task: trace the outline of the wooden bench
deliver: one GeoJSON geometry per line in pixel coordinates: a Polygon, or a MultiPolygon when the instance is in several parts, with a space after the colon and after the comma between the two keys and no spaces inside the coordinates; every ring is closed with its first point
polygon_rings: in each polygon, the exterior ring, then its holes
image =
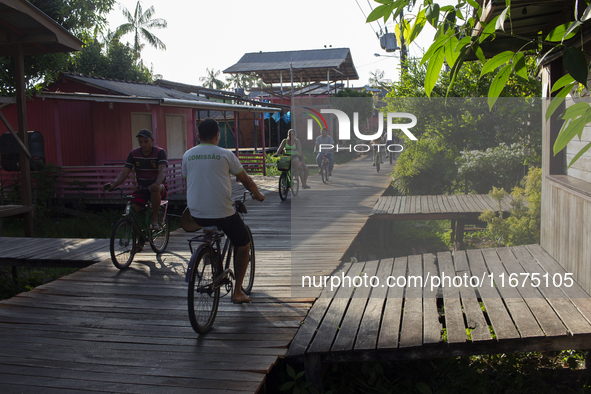
{"type": "Polygon", "coordinates": [[[286,357],[306,363],[307,376],[318,385],[320,381],[323,367],[328,363],[379,360],[397,360],[465,356],[469,355],[574,349],[591,349],[591,298],[539,244],[507,248],[481,249],[409,256],[357,263],[344,263],[333,273],[333,277],[375,277],[374,286],[344,287],[333,288],[325,287],[303,322],[288,350],[286,357]],[[436,283],[448,276],[451,282],[436,283]]]}

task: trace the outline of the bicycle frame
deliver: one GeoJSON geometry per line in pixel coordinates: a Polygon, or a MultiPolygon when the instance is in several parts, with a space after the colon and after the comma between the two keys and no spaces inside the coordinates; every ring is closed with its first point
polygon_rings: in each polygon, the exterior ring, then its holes
{"type": "MultiPolygon", "coordinates": [[[[123,217],[129,217],[138,230],[140,237],[148,240],[152,242],[153,237],[164,230],[162,226],[161,229],[155,231],[151,229],[151,219],[153,210],[150,204],[146,205],[144,210],[137,211],[132,208],[132,202],[130,198],[127,203],[123,217]]],[[[167,215],[168,205],[168,200],[162,200],[160,206],[164,206],[164,219],[167,215]]]]}
{"type": "MultiPolygon", "coordinates": [[[[226,262],[222,274],[218,275],[214,279],[214,284],[219,286],[223,280],[229,276],[234,277],[232,270],[229,268],[232,254],[232,248],[230,248],[231,242],[227,237],[222,251],[221,248],[221,241],[224,236],[224,234],[220,232],[216,232],[212,233],[207,233],[188,239],[192,256],[194,252],[192,245],[193,242],[199,242],[200,246],[196,249],[197,255],[202,249],[207,248],[211,249],[212,256],[216,256],[217,263],[221,265],[225,258],[226,262]]],[[[189,284],[193,268],[194,261],[191,260],[188,265],[185,280],[189,284]]]]}

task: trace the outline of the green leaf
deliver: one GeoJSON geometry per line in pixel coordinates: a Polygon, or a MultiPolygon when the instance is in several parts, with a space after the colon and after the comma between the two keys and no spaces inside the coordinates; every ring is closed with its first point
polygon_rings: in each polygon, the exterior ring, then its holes
{"type": "Polygon", "coordinates": [[[583,14],[581,18],[581,22],[584,22],[591,18],[591,4],[589,5],[588,5],[583,14]]]}
{"type": "Polygon", "coordinates": [[[296,381],[285,382],[280,388],[280,391],[286,391],[290,389],[294,386],[295,382],[296,381]]]}
{"type": "Polygon", "coordinates": [[[425,91],[428,97],[430,97],[430,94],[436,83],[440,73],[443,64],[444,58],[444,47],[441,47],[435,52],[429,61],[426,73],[425,80],[425,91]]]}
{"type": "Polygon", "coordinates": [[[439,18],[440,8],[439,4],[434,3],[436,4],[430,4],[425,10],[425,16],[427,20],[433,27],[437,28],[439,23],[439,18]]]}
{"type": "Polygon", "coordinates": [[[304,376],[305,372],[305,370],[297,374],[296,379],[296,380],[304,376]]]}
{"type": "Polygon", "coordinates": [[[585,147],[578,152],[568,165],[567,170],[586,152],[591,148],[591,143],[588,143],[585,147]]]}
{"type": "Polygon", "coordinates": [[[588,71],[588,67],[585,55],[579,48],[571,47],[567,47],[563,53],[563,63],[568,73],[577,81],[583,85],[587,86],[588,71]]]}
{"type": "Polygon", "coordinates": [[[582,25],[582,22],[576,21],[574,22],[572,22],[564,34],[562,40],[563,43],[566,38],[566,37],[571,36],[571,32],[574,35],[575,30],[579,28],[578,27],[582,25]]]}
{"type": "Polygon", "coordinates": [[[582,132],[585,126],[591,119],[591,106],[584,115],[570,121],[566,121],[563,126],[554,144],[553,151],[555,155],[567,146],[568,144],[574,137],[582,132]]]}
{"type": "Polygon", "coordinates": [[[446,12],[455,11],[455,8],[453,6],[449,5],[441,7],[441,12],[446,12]]]}
{"type": "Polygon", "coordinates": [[[426,383],[422,382],[417,382],[415,385],[416,389],[422,394],[432,394],[432,390],[431,389],[426,383]]]}
{"type": "Polygon", "coordinates": [[[570,39],[574,36],[576,32],[571,32],[569,36],[565,36],[565,33],[571,23],[569,22],[558,26],[551,31],[546,37],[546,41],[555,42],[557,42],[570,39]]]}
{"type": "Polygon", "coordinates": [[[456,46],[455,50],[459,50],[463,48],[471,42],[471,38],[473,37],[467,36],[466,36],[459,40],[456,46]]]}
{"type": "Polygon", "coordinates": [[[294,369],[288,364],[286,364],[286,366],[287,372],[290,377],[295,380],[296,378],[296,374],[294,369]]]}
{"type": "Polygon", "coordinates": [[[566,85],[557,95],[553,97],[546,111],[546,121],[548,121],[557,108],[564,102],[565,98],[571,90],[574,85],[579,83],[574,82],[573,83],[566,85]]]}
{"type": "MultiPolygon", "coordinates": [[[[393,3],[389,5],[386,5],[386,7],[388,7],[383,17],[383,21],[385,25],[386,24],[388,19],[393,13],[394,9],[397,7],[397,3],[393,3]]],[[[394,14],[393,19],[394,21],[397,15],[395,15],[394,14]]]]}
{"type": "Polygon", "coordinates": [[[507,8],[505,8],[499,16],[495,24],[495,30],[503,30],[504,32],[504,23],[506,18],[509,13],[510,9],[509,5],[507,8]]]}
{"type": "Polygon", "coordinates": [[[423,29],[426,22],[425,14],[425,10],[423,8],[418,14],[416,18],[413,26],[409,34],[408,43],[409,44],[413,42],[423,29]]]}
{"type": "Polygon", "coordinates": [[[512,68],[510,64],[508,64],[501,69],[497,74],[493,80],[489,88],[488,95],[488,99],[489,109],[492,109],[496,101],[500,95],[506,84],[508,80],[511,73],[512,68]]]}
{"type": "Polygon", "coordinates": [[[568,84],[570,84],[575,81],[573,77],[570,74],[566,74],[560,78],[556,81],[552,87],[551,92],[553,92],[559,89],[568,84]]]}
{"type": "Polygon", "coordinates": [[[393,12],[389,9],[391,8],[391,4],[384,4],[375,8],[368,16],[366,20],[366,23],[372,22],[378,20],[378,19],[383,17],[387,14],[391,14],[393,12]]]}
{"type": "Polygon", "coordinates": [[[498,54],[492,58],[486,63],[482,69],[480,76],[481,77],[486,74],[509,62],[514,55],[514,52],[510,51],[505,51],[498,54]]]}
{"type": "Polygon", "coordinates": [[[455,36],[452,36],[446,43],[444,47],[444,54],[448,65],[453,65],[456,61],[459,55],[459,52],[456,52],[455,48],[456,48],[458,40],[455,36]]]}
{"type": "Polygon", "coordinates": [[[480,8],[480,6],[476,1],[472,0],[467,0],[468,4],[470,4],[470,6],[471,6],[476,10],[480,8]]]}
{"type": "Polygon", "coordinates": [[[392,0],[373,0],[376,2],[382,4],[390,4],[394,1],[392,0]]]}
{"type": "Polygon", "coordinates": [[[513,69],[516,74],[520,77],[526,79],[528,79],[527,69],[525,60],[525,56],[522,52],[518,52],[515,56],[513,60],[513,69]]]}
{"type": "Polygon", "coordinates": [[[460,51],[460,55],[452,67],[450,73],[450,82],[448,88],[446,92],[446,97],[448,96],[452,86],[453,86],[455,79],[459,72],[467,55],[468,51],[467,46],[460,51]]]}
{"type": "Polygon", "coordinates": [[[445,45],[446,41],[450,38],[448,36],[444,35],[442,35],[434,41],[423,56],[421,60],[420,65],[422,65],[429,60],[434,53],[440,48],[445,45]]]}
{"type": "Polygon", "coordinates": [[[475,54],[482,64],[485,64],[486,62],[487,61],[483,51],[478,43],[477,42],[472,45],[472,49],[473,48],[475,54]]]}
{"type": "Polygon", "coordinates": [[[479,43],[481,43],[492,35],[494,35],[494,33],[496,29],[496,22],[500,16],[496,16],[498,17],[493,18],[484,28],[481,33],[479,39],[479,43]]]}
{"type": "Polygon", "coordinates": [[[589,104],[585,102],[580,102],[570,106],[565,110],[561,116],[562,119],[566,120],[571,119],[575,119],[586,114],[586,112],[590,110],[590,108],[591,108],[589,104]]]}

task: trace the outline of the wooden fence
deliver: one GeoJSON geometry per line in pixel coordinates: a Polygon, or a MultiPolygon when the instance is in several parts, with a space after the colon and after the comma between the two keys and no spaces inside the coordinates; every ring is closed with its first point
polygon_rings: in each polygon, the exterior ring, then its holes
{"type": "MultiPolygon", "coordinates": [[[[62,166],[57,177],[57,185],[56,198],[69,198],[76,197],[85,199],[90,198],[102,198],[109,197],[101,189],[104,184],[114,181],[123,167],[124,161],[105,162],[103,166],[62,166]]],[[[166,181],[168,185],[168,195],[186,194],[186,184],[182,172],[182,159],[170,159],[166,171],[166,181]]],[[[244,154],[240,153],[239,158],[248,174],[265,174],[264,154],[244,154]]],[[[0,170],[1,187],[10,189],[14,184],[17,178],[15,173],[0,170]]],[[[120,187],[123,189],[123,195],[127,195],[137,187],[134,171],[120,187]]]]}

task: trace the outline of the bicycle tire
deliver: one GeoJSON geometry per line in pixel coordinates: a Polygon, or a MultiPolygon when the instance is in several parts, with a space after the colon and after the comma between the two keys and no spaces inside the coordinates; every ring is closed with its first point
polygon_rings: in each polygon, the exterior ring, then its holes
{"type": "Polygon", "coordinates": [[[394,153],[393,152],[389,152],[390,165],[391,164],[393,163],[393,157],[394,153]]]}
{"type": "Polygon", "coordinates": [[[110,239],[110,249],[111,259],[115,267],[121,270],[128,268],[133,260],[135,252],[136,240],[137,236],[136,231],[133,227],[133,222],[128,216],[117,221],[113,227],[110,239]]]}
{"type": "Polygon", "coordinates": [[[160,226],[160,230],[152,231],[152,241],[150,245],[154,253],[163,253],[167,246],[169,241],[170,233],[169,221],[168,216],[164,216],[166,207],[161,206],[159,210],[158,217],[158,222],[160,226]]]}
{"type": "Polygon", "coordinates": [[[329,176],[328,169],[328,164],[325,162],[323,162],[321,166],[321,169],[322,181],[327,184],[329,176]]]}
{"type": "MultiPolygon", "coordinates": [[[[250,240],[250,256],[248,265],[245,273],[244,280],[242,286],[242,291],[247,295],[251,293],[253,286],[255,274],[255,253],[254,242],[250,228],[246,226],[249,234],[250,240]]],[[[233,256],[234,262],[234,267],[236,266],[235,261],[237,254],[237,249],[238,248],[234,247],[234,252],[233,256]]]]}
{"type": "Polygon", "coordinates": [[[188,288],[188,305],[189,319],[194,330],[199,334],[206,334],[212,327],[218,310],[220,295],[220,287],[213,288],[213,281],[219,272],[218,265],[213,259],[212,251],[208,246],[200,250],[198,249],[192,254],[190,262],[193,266],[188,288]]]}
{"type": "Polygon", "coordinates": [[[292,197],[298,196],[297,195],[299,191],[299,181],[297,171],[292,177],[291,185],[292,197]]]}
{"type": "Polygon", "coordinates": [[[376,162],[376,170],[379,174],[380,170],[380,161],[378,157],[378,160],[376,162]]]}
{"type": "Polygon", "coordinates": [[[282,201],[285,201],[287,198],[287,194],[289,189],[287,175],[287,171],[283,171],[280,176],[279,181],[279,194],[282,201]]]}

